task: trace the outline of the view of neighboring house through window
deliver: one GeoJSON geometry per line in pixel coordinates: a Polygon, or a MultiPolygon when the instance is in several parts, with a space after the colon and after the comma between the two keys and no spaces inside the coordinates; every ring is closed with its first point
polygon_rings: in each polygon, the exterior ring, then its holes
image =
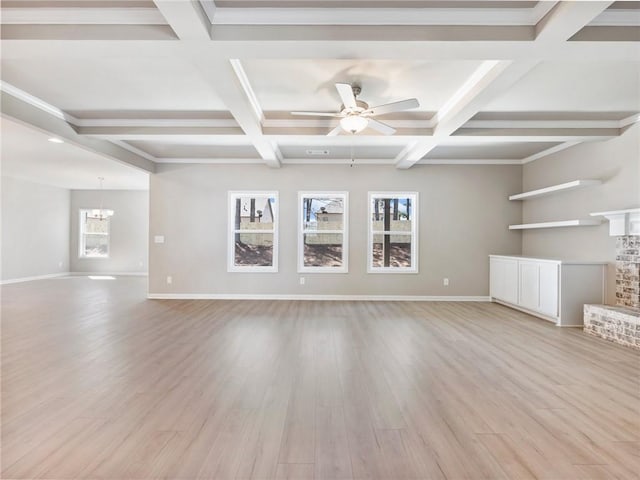
{"type": "Polygon", "coordinates": [[[417,205],[417,192],[397,193],[377,192],[369,194],[369,235],[368,268],[369,272],[400,272],[413,273],[418,272],[417,251],[417,205]]]}
{"type": "Polygon", "coordinates": [[[344,273],[348,272],[348,241],[347,237],[348,227],[348,194],[344,192],[299,192],[299,220],[298,265],[298,272],[321,272],[344,273]]]}
{"type": "Polygon", "coordinates": [[[278,263],[277,259],[278,251],[278,232],[277,228],[278,218],[277,192],[229,192],[229,238],[228,271],[276,272],[278,263]]]}
{"type": "Polygon", "coordinates": [[[100,209],[80,209],[80,229],[79,256],[82,258],[109,258],[109,245],[110,217],[102,215],[100,209]]]}

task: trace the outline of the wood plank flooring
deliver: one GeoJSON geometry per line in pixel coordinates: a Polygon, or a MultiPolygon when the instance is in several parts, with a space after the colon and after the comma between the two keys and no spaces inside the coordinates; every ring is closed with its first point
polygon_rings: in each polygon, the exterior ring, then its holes
{"type": "Polygon", "coordinates": [[[2,479],[213,479],[217,480],[480,479],[637,479],[640,468],[640,354],[585,335],[577,329],[562,329],[494,303],[227,301],[146,301],[144,278],[121,278],[96,282],[85,278],[54,279],[2,287],[2,479]]]}

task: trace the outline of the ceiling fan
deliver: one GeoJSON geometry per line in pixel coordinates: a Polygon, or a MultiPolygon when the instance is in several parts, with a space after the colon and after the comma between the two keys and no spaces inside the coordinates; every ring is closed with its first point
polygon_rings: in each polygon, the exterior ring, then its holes
{"type": "Polygon", "coordinates": [[[355,98],[361,93],[361,87],[358,85],[353,85],[342,83],[336,83],[335,85],[338,92],[343,103],[339,112],[332,113],[322,112],[291,112],[292,115],[315,116],[333,117],[340,118],[340,124],[329,133],[328,136],[337,136],[342,130],[354,134],[359,133],[367,127],[369,127],[385,135],[392,135],[397,131],[392,127],[371,117],[375,116],[419,107],[418,99],[413,98],[374,107],[371,107],[365,102],[355,98]]]}

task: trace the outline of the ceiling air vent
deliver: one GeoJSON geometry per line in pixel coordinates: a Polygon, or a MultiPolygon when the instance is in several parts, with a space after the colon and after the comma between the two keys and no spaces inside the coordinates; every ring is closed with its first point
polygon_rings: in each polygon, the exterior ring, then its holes
{"type": "Polygon", "coordinates": [[[312,156],[325,156],[329,155],[329,150],[309,149],[307,151],[306,149],[306,154],[312,156]]]}

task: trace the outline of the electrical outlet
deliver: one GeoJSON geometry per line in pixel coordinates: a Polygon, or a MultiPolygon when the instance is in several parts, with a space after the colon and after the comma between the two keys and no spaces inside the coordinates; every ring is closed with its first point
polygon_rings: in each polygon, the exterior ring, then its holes
{"type": "Polygon", "coordinates": [[[61,268],[63,267],[63,263],[61,260],[58,264],[58,267],[61,268]]]}
{"type": "Polygon", "coordinates": [[[139,261],[139,267],[143,267],[143,261],[139,261]]]}
{"type": "Polygon", "coordinates": [[[300,277],[299,279],[300,285],[305,285],[305,277],[300,277]]]}
{"type": "Polygon", "coordinates": [[[443,281],[443,285],[445,286],[449,286],[449,280],[448,278],[444,278],[443,281]]]}
{"type": "Polygon", "coordinates": [[[167,276],[166,279],[167,284],[172,284],[172,276],[167,276]]]}

